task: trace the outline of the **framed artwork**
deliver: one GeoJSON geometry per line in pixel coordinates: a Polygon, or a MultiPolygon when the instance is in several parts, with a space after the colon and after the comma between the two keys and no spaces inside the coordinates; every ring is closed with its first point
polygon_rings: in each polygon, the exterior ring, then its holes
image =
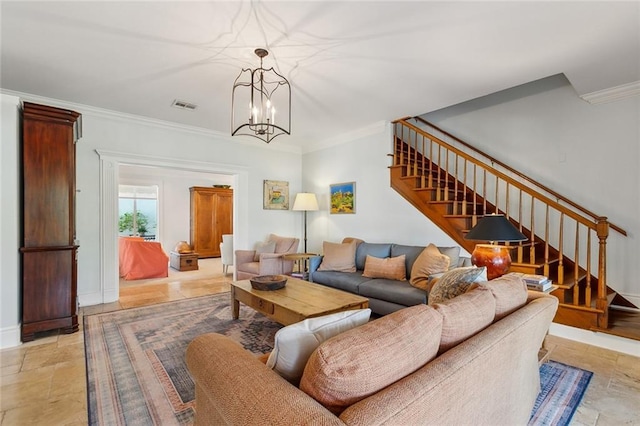
{"type": "Polygon", "coordinates": [[[355,214],[355,182],[348,182],[346,183],[330,184],[330,199],[331,203],[330,212],[332,214],[355,214]]]}
{"type": "Polygon", "coordinates": [[[264,180],[263,197],[263,209],[284,210],[289,210],[289,183],[285,181],[264,180]]]}

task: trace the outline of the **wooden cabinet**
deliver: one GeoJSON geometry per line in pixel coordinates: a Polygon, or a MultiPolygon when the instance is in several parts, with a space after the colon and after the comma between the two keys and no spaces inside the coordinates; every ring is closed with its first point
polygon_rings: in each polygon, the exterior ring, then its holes
{"type": "Polygon", "coordinates": [[[21,338],[23,342],[33,340],[34,333],[54,329],[62,329],[66,333],[78,332],[77,305],[77,248],[75,230],[75,143],[80,136],[81,115],[76,112],[24,102],[22,117],[22,165],[21,169],[22,195],[22,245],[20,249],[22,256],[22,323],[21,338]]]}
{"type": "Polygon", "coordinates": [[[222,234],[233,234],[233,190],[225,188],[203,187],[190,187],[190,207],[191,211],[190,222],[190,243],[193,250],[197,253],[199,258],[220,257],[220,249],[219,245],[222,241],[222,234]]]}

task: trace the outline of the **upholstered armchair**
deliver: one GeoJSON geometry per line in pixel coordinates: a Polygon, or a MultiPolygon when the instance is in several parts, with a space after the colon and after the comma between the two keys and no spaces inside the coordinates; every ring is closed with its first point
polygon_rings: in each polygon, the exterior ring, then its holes
{"type": "Polygon", "coordinates": [[[256,250],[236,250],[236,280],[242,280],[249,279],[256,276],[263,275],[273,275],[277,274],[290,275],[293,271],[293,261],[283,259],[284,254],[297,253],[300,239],[287,237],[282,237],[272,234],[266,242],[256,244],[256,250]]]}

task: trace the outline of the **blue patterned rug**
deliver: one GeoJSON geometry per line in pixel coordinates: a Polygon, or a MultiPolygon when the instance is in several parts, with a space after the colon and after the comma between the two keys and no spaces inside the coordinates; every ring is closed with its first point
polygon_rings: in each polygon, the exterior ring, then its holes
{"type": "Polygon", "coordinates": [[[591,380],[594,373],[553,361],[549,361],[540,367],[541,383],[541,390],[534,405],[529,424],[540,426],[545,425],[563,426],[569,424],[591,380]]]}
{"type": "MultiPolygon", "coordinates": [[[[145,307],[85,316],[84,323],[89,425],[188,425],[194,422],[194,384],[188,372],[185,361],[185,351],[188,343],[200,334],[214,332],[226,335],[238,342],[246,349],[257,355],[271,351],[275,332],[282,327],[249,308],[241,307],[239,320],[231,320],[230,293],[200,297],[145,307]]],[[[541,366],[541,390],[531,415],[530,425],[568,425],[586,389],[593,373],[550,361],[541,366]]]]}
{"type": "Polygon", "coordinates": [[[194,384],[188,372],[184,357],[187,344],[200,334],[215,332],[226,335],[238,342],[246,349],[257,355],[271,351],[275,332],[282,327],[249,308],[241,307],[239,320],[231,320],[230,299],[229,292],[150,306],[92,315],[84,317],[84,328],[87,380],[89,425],[181,425],[193,423],[194,411],[194,384]]]}

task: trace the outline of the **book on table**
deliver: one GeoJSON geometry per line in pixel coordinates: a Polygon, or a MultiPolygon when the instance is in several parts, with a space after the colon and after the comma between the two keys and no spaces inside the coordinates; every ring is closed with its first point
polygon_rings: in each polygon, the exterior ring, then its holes
{"type": "Polygon", "coordinates": [[[528,289],[539,291],[545,291],[549,290],[552,286],[553,284],[551,280],[547,279],[546,281],[538,283],[533,283],[525,281],[526,284],[528,289]]]}

